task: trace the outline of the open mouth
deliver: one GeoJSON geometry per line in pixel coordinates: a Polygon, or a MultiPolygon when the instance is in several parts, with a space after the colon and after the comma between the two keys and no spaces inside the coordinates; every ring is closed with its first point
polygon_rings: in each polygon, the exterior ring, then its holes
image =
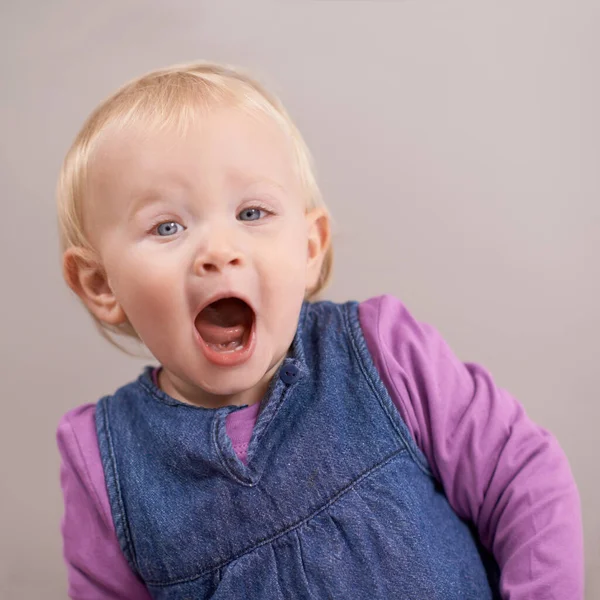
{"type": "Polygon", "coordinates": [[[228,354],[237,353],[247,348],[250,339],[254,321],[254,312],[248,304],[239,298],[230,297],[218,300],[205,307],[197,316],[195,322],[196,329],[200,337],[211,353],[228,354]]]}

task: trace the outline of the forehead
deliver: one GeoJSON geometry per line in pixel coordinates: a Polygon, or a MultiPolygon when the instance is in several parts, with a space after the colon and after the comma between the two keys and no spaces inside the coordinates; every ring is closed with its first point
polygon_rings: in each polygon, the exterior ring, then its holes
{"type": "Polygon", "coordinates": [[[297,182],[292,140],[279,124],[265,115],[248,113],[240,109],[219,109],[195,120],[182,132],[172,128],[145,128],[141,125],[125,128],[110,127],[102,134],[91,156],[88,180],[88,193],[92,205],[101,198],[103,206],[117,199],[122,208],[128,201],[154,189],[174,185],[197,188],[203,186],[213,188],[226,185],[239,186],[270,182],[285,189],[296,190],[297,182]]]}

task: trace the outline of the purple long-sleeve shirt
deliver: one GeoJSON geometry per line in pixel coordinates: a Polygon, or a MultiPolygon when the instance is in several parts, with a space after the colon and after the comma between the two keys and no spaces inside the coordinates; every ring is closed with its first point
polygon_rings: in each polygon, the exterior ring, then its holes
{"type": "MultiPolygon", "coordinates": [[[[482,543],[492,551],[501,569],[501,590],[504,600],[583,600],[583,546],[579,495],[566,458],[555,439],[548,432],[531,422],[518,402],[494,384],[488,372],[479,365],[461,363],[433,328],[415,321],[400,301],[390,296],[381,296],[359,304],[359,316],[365,339],[381,377],[393,401],[440,482],[455,513],[476,525],[482,543]]],[[[71,599],[78,600],[147,600],[151,597],[140,579],[132,572],[121,551],[114,530],[95,430],[95,404],[86,404],[64,415],[56,435],[62,459],[61,478],[65,507],[62,528],[71,599]]],[[[258,412],[258,403],[227,416],[226,428],[237,454],[243,461],[258,412]]]]}

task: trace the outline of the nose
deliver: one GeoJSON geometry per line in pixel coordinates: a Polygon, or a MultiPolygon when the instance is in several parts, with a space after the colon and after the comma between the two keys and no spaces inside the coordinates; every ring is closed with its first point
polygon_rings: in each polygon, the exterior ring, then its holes
{"type": "Polygon", "coordinates": [[[202,276],[221,273],[230,268],[242,266],[244,262],[242,252],[236,248],[228,238],[222,235],[213,235],[199,250],[194,262],[194,270],[195,274],[202,276]]]}

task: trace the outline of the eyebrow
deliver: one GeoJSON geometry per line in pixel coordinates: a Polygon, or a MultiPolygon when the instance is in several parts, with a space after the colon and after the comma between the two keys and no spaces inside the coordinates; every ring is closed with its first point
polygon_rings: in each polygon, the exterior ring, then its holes
{"type": "Polygon", "coordinates": [[[156,192],[150,191],[152,192],[144,192],[135,194],[129,209],[127,212],[127,219],[131,220],[145,207],[164,200],[164,198],[156,192]]]}
{"type": "Polygon", "coordinates": [[[263,180],[259,183],[266,183],[275,187],[282,191],[286,192],[287,191],[286,187],[274,180],[268,179],[263,180]]]}
{"type": "MultiPolygon", "coordinates": [[[[165,201],[164,192],[151,189],[137,191],[134,193],[131,205],[127,213],[127,219],[131,220],[144,208],[150,205],[165,201]]],[[[241,188],[248,189],[256,187],[259,189],[264,185],[271,186],[285,193],[288,191],[284,185],[273,179],[264,177],[250,179],[239,174],[229,175],[230,180],[241,188]]],[[[178,183],[176,187],[180,188],[185,187],[178,183]]]]}
{"type": "Polygon", "coordinates": [[[247,189],[255,186],[268,185],[275,187],[282,191],[286,192],[287,190],[283,184],[275,180],[268,177],[258,175],[249,177],[237,171],[233,171],[227,175],[227,180],[238,186],[247,189]]]}

